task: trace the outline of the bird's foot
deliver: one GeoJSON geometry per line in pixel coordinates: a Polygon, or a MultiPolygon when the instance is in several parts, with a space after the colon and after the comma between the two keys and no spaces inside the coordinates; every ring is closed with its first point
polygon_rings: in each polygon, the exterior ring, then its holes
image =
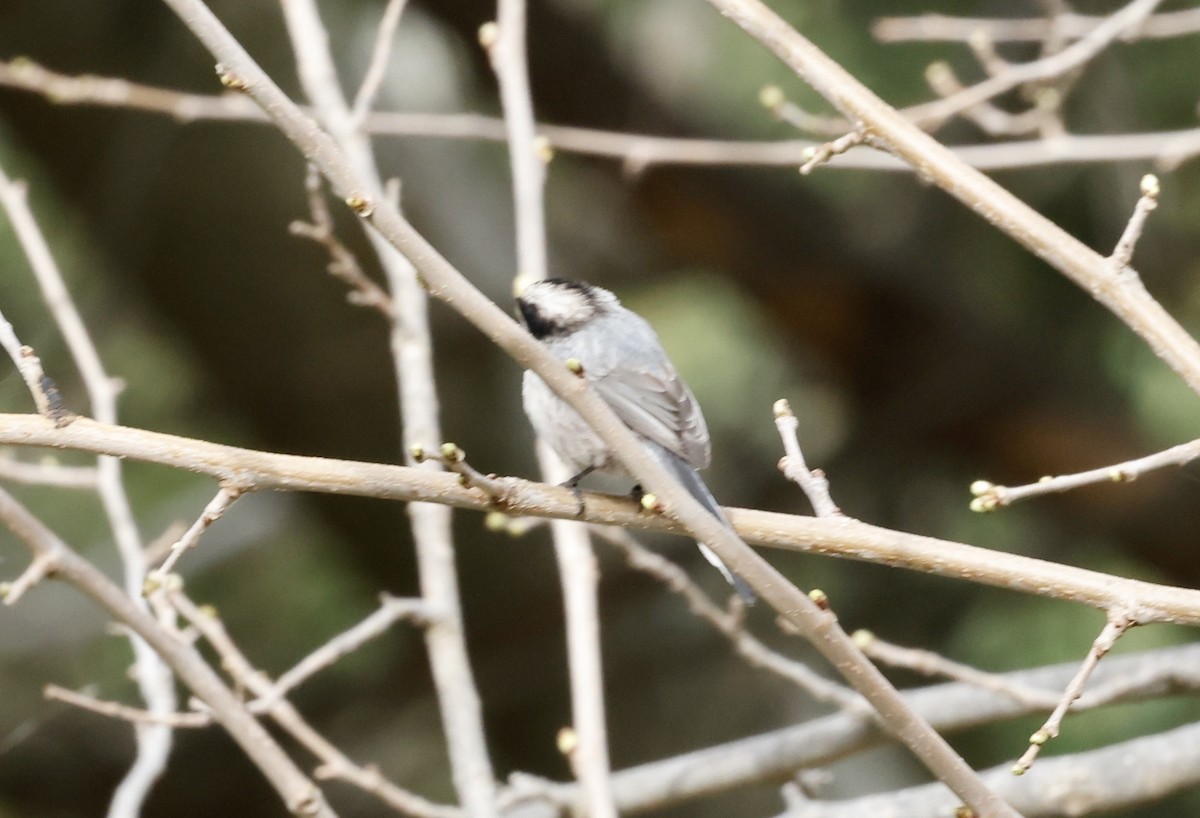
{"type": "Polygon", "coordinates": [[[566,481],[560,484],[562,487],[570,489],[576,500],[578,505],[576,517],[581,518],[585,515],[586,508],[582,492],[578,487],[580,481],[595,470],[596,466],[589,466],[566,481]]]}

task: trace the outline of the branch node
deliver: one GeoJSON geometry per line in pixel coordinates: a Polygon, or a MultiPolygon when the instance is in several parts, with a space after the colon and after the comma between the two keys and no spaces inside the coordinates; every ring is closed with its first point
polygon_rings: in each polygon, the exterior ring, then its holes
{"type": "Polygon", "coordinates": [[[509,527],[510,517],[503,512],[497,510],[493,510],[486,513],[484,523],[486,529],[493,532],[498,532],[507,531],[509,527]]]}
{"type": "Polygon", "coordinates": [[[289,231],[292,235],[310,240],[324,247],[329,257],[326,269],[328,273],[348,285],[347,301],[354,305],[375,308],[391,321],[395,318],[392,300],[388,293],[365,274],[356,256],[336,237],[333,218],[322,193],[322,177],[317,166],[310,164],[305,179],[305,188],[307,195],[311,224],[296,220],[289,225],[289,231]]]}
{"type": "Polygon", "coordinates": [[[851,634],[851,637],[857,647],[865,652],[871,645],[877,641],[877,638],[872,631],[865,629],[858,629],[851,634]]]}
{"type": "Polygon", "coordinates": [[[565,726],[559,730],[556,736],[556,746],[559,752],[564,756],[569,758],[573,755],[578,747],[578,736],[575,730],[569,726],[565,726]]]}
{"type": "Polygon", "coordinates": [[[775,422],[785,453],[779,462],[779,467],[786,477],[796,483],[804,492],[818,517],[841,517],[842,513],[830,495],[828,478],[819,470],[809,470],[800,447],[798,437],[799,423],[787,399],[778,399],[772,406],[775,422]]]}
{"type": "MultiPolygon", "coordinates": [[[[213,499],[203,510],[195,522],[171,547],[167,557],[156,571],[147,576],[147,583],[154,573],[163,578],[172,572],[184,553],[197,545],[205,532],[231,508],[234,503],[248,490],[248,486],[227,482],[222,485],[213,499]]],[[[143,594],[149,593],[144,586],[143,594]]]]}
{"type": "Polygon", "coordinates": [[[775,85],[764,85],[759,92],[759,101],[761,105],[775,116],[778,117],[781,108],[786,100],[783,90],[779,87],[775,85]]]}
{"type": "Polygon", "coordinates": [[[1152,174],[1146,174],[1140,181],[1140,197],[1122,235],[1109,259],[1112,270],[1117,275],[1126,274],[1137,278],[1130,266],[1135,247],[1143,232],[1148,216],[1157,206],[1161,188],[1158,178],[1152,174]]]}
{"type": "Polygon", "coordinates": [[[809,148],[805,150],[806,161],[800,166],[799,171],[801,175],[808,175],[818,166],[827,162],[835,156],[842,154],[855,147],[864,144],[867,140],[867,132],[861,129],[856,129],[838,138],[815,148],[809,148]]]}
{"type": "Polygon", "coordinates": [[[553,144],[549,138],[545,134],[540,134],[534,137],[533,146],[534,151],[537,156],[545,165],[549,165],[553,159],[555,154],[553,144]]]}
{"type": "Polygon", "coordinates": [[[641,495],[639,502],[640,509],[648,513],[655,514],[662,513],[664,509],[656,494],[650,492],[646,492],[641,495]]]}
{"type": "Polygon", "coordinates": [[[508,505],[509,487],[505,481],[493,474],[483,474],[467,463],[465,451],[455,443],[447,442],[442,444],[436,454],[428,452],[419,444],[414,444],[410,449],[410,453],[418,463],[429,460],[440,463],[448,470],[457,474],[461,485],[478,489],[485,493],[493,504],[503,506],[508,505]]]}
{"type": "Polygon", "coordinates": [[[362,218],[369,218],[374,212],[375,205],[370,198],[360,194],[357,194],[346,197],[345,202],[350,209],[362,218]]]}
{"type": "Polygon", "coordinates": [[[477,33],[477,38],[481,47],[490,52],[499,40],[500,31],[498,24],[494,21],[487,21],[480,26],[477,33]]]}
{"type": "Polygon", "coordinates": [[[1006,72],[1011,68],[1011,64],[999,56],[996,50],[994,42],[986,30],[978,29],[968,37],[968,44],[975,57],[989,76],[997,76],[1006,72]]]}
{"type": "Polygon", "coordinates": [[[215,70],[220,82],[226,88],[241,93],[248,92],[249,87],[248,83],[221,63],[216,63],[215,70]]]}
{"type": "Polygon", "coordinates": [[[10,606],[15,605],[27,591],[42,580],[53,574],[57,566],[57,559],[50,553],[43,553],[37,555],[16,580],[0,583],[0,597],[5,605],[10,606]]]}

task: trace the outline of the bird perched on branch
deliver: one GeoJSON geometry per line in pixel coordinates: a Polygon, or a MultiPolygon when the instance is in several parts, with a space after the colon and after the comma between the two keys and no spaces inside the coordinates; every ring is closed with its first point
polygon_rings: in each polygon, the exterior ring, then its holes
{"type": "MultiPolygon", "coordinates": [[[[731,526],[697,471],[710,464],[710,443],[706,424],[695,397],[675,369],[647,321],[621,305],[614,293],[588,283],[555,278],[536,281],[524,288],[517,298],[518,311],[527,329],[560,360],[578,362],[582,375],[625,425],[637,435],[645,449],[713,515],[727,527],[731,526]]],[[[621,476],[629,475],[609,447],[580,415],[556,394],[532,371],[525,371],[523,383],[523,406],[537,434],[551,447],[575,475],[567,484],[572,486],[592,472],[621,476]]],[[[746,603],[752,604],[756,596],[742,578],[732,573],[706,545],[698,543],[702,555],[722,573],[746,603]]]]}

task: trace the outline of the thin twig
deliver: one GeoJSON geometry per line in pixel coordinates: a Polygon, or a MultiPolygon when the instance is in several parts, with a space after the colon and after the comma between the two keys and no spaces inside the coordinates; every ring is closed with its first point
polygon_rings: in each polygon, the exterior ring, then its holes
{"type": "Polygon", "coordinates": [[[351,108],[351,125],[356,129],[361,129],[364,121],[371,109],[382,85],[395,36],[407,0],[389,0],[378,27],[369,63],[351,108]]]}
{"type": "Polygon", "coordinates": [[[1058,53],[1030,62],[1011,65],[1010,69],[945,98],[906,109],[905,114],[922,128],[935,129],[959,113],[1022,85],[1060,76],[1090,61],[1125,33],[1134,30],[1161,4],[1162,0],[1133,0],[1125,7],[1111,15],[1087,34],[1058,53]]]}
{"type": "Polygon", "coordinates": [[[1141,195],[1123,233],[1110,257],[1110,261],[1115,273],[1120,273],[1126,269],[1131,262],[1135,247],[1142,234],[1148,215],[1156,208],[1161,190],[1158,178],[1150,173],[1142,177],[1140,184],[1141,195]]]}
{"type": "Polygon", "coordinates": [[[1028,771],[1047,742],[1059,735],[1062,721],[1073,703],[1079,698],[1101,659],[1111,650],[1115,643],[1135,622],[1119,611],[1110,612],[1107,623],[1095,640],[1077,673],[1065,689],[1057,705],[1042,726],[1031,735],[1028,749],[1011,769],[1014,775],[1023,775],[1028,771]]]}
{"type": "Polygon", "coordinates": [[[91,695],[67,689],[56,685],[45,685],[43,692],[46,699],[53,701],[58,701],[111,718],[138,724],[165,725],[175,728],[198,728],[210,726],[215,722],[212,714],[207,712],[175,712],[167,714],[154,712],[141,708],[133,707],[117,702],[101,700],[91,695]]]}
{"type": "Polygon", "coordinates": [[[294,221],[288,226],[292,235],[308,239],[324,247],[329,256],[327,271],[351,287],[346,299],[352,304],[378,309],[388,320],[394,320],[395,313],[391,298],[388,293],[365,274],[354,254],[338,239],[334,229],[334,221],[324,197],[322,187],[322,179],[315,167],[309,165],[305,182],[311,222],[294,221]]]}
{"type": "MultiPolygon", "coordinates": [[[[74,415],[65,408],[60,395],[54,383],[44,372],[40,359],[31,347],[21,344],[11,323],[0,312],[0,345],[8,352],[33,399],[39,414],[58,425],[66,425],[74,419],[74,415]]],[[[10,194],[15,190],[23,191],[24,187],[19,182],[6,186],[0,183],[0,196],[10,194]]]]}
{"type": "MultiPolygon", "coordinates": [[[[293,689],[314,675],[383,633],[398,620],[404,618],[423,623],[428,622],[428,613],[420,600],[400,599],[385,594],[381,596],[381,607],[359,623],[330,640],[277,679],[264,694],[247,703],[247,711],[258,714],[269,713],[293,689]]],[[[48,699],[62,701],[107,716],[137,723],[166,724],[175,727],[198,728],[213,725],[213,713],[207,710],[161,714],[115,702],[104,701],[89,695],[65,689],[55,685],[48,685],[44,692],[48,699]]],[[[198,608],[188,608],[189,613],[204,615],[204,611],[198,608]]],[[[228,649],[228,644],[222,641],[223,648],[228,649]]],[[[238,668],[249,667],[239,663],[238,668]]]]}
{"type": "Polygon", "coordinates": [[[872,718],[875,714],[861,697],[845,687],[822,677],[806,664],[787,658],[769,648],[744,628],[744,609],[738,597],[733,598],[734,608],[727,611],[715,604],[688,576],[678,565],[644,547],[623,528],[594,527],[597,536],[615,546],[621,551],[630,567],[651,576],[684,599],[690,611],[726,637],[737,653],[751,665],[765,669],[791,682],[813,698],[863,718],[872,718]]]}
{"type": "Polygon", "coordinates": [[[1057,476],[1044,476],[1036,483],[1012,487],[993,484],[985,480],[979,480],[972,483],[970,489],[974,497],[971,503],[971,510],[982,512],[994,510],[1024,499],[1071,490],[1088,485],[1129,482],[1148,472],[1167,467],[1184,465],[1200,457],[1200,439],[1175,446],[1163,451],[1125,462],[1073,474],[1057,476]]]}
{"type": "MultiPolygon", "coordinates": [[[[394,309],[390,343],[403,423],[402,438],[405,450],[422,441],[442,440],[425,286],[431,281],[419,281],[412,261],[365,221],[373,213],[386,212],[401,220],[397,206],[385,193],[369,139],[354,125],[352,113],[343,95],[315,0],[285,0],[282,5],[302,85],[315,108],[317,119],[329,133],[305,125],[305,129],[324,143],[324,149],[308,157],[318,168],[327,149],[347,163],[344,168],[355,180],[350,189],[334,183],[333,187],[364,221],[362,226],[383,268],[394,309]]],[[[495,780],[484,731],[481,705],[465,643],[450,512],[442,505],[412,502],[407,508],[415,541],[422,598],[440,615],[423,632],[433,674],[455,786],[463,808],[475,818],[496,818],[495,780]]],[[[200,39],[213,46],[212,34],[230,48],[220,63],[231,68],[235,76],[248,80],[247,92],[254,96],[270,87],[287,109],[289,117],[300,113],[251,59],[201,0],[165,0],[195,32],[207,31],[200,39]]],[[[321,171],[332,180],[326,167],[321,171]]]]}
{"type": "Polygon", "coordinates": [[[75,466],[65,465],[48,458],[40,462],[31,462],[19,459],[7,451],[0,451],[0,479],[10,480],[17,483],[75,489],[96,490],[97,477],[95,468],[88,466],[75,466]]]}
{"type": "MultiPolygon", "coordinates": [[[[572,521],[556,520],[550,524],[564,602],[573,725],[561,731],[559,745],[581,786],[585,808],[590,818],[617,818],[611,788],[598,601],[599,570],[586,527],[572,521]]],[[[511,168],[517,255],[514,292],[519,292],[526,281],[545,278],[549,273],[544,192],[549,155],[538,137],[527,64],[525,0],[498,0],[496,22],[482,27],[479,35],[498,80],[511,168]]],[[[538,440],[537,452],[543,480],[558,483],[571,477],[566,468],[546,444],[538,440]]]]}
{"type": "MultiPolygon", "coordinates": [[[[1003,764],[982,772],[985,779],[1026,816],[1091,815],[1121,810],[1136,815],[1146,813],[1146,803],[1195,786],[1200,780],[1200,725],[1190,724],[1150,735],[1111,744],[1102,748],[1046,759],[1022,777],[1014,777],[1003,764]]],[[[936,783],[841,800],[809,801],[798,811],[781,812],[774,818],[858,818],[885,815],[955,817],[957,805],[942,786],[936,783]]]]}
{"type": "Polygon", "coordinates": [[[241,486],[230,484],[224,484],[219,489],[213,499],[209,502],[196,520],[171,547],[168,555],[162,565],[148,575],[147,582],[154,582],[156,577],[161,578],[173,572],[176,565],[185,552],[196,546],[205,532],[233,506],[246,490],[241,486]]]}
{"type": "MultiPolygon", "coordinates": [[[[44,372],[40,359],[32,348],[20,342],[12,325],[4,315],[0,312],[0,343],[9,355],[22,377],[39,413],[59,426],[65,426],[75,418],[66,408],[55,384],[44,372]]],[[[0,168],[0,204],[8,215],[32,265],[45,263],[40,254],[44,248],[39,246],[39,232],[27,202],[27,187],[22,180],[10,181],[0,168]]]]}
{"type": "MultiPolygon", "coordinates": [[[[749,141],[664,137],[542,124],[536,132],[553,151],[611,158],[643,169],[658,165],[738,166],[800,166],[821,143],[807,140],[749,141]]],[[[269,121],[261,109],[239,94],[204,95],[131,84],[124,80],[59,74],[24,61],[0,62],[0,85],[34,93],[60,104],[99,105],[171,116],[181,121],[210,120],[265,124],[269,121]],[[105,92],[108,83],[134,90],[117,94],[105,92]],[[59,94],[62,84],[72,87],[71,94],[59,94]]],[[[964,162],[978,169],[990,171],[1050,165],[1063,166],[1075,163],[1154,161],[1160,170],[1172,170],[1200,153],[1200,128],[1134,134],[1059,135],[1054,138],[947,148],[964,162]]],[[[469,113],[373,112],[363,126],[375,136],[495,141],[507,140],[502,119],[469,113]]],[[[884,152],[856,151],[831,159],[830,169],[860,169],[912,173],[912,166],[884,152]]],[[[793,123],[803,131],[830,137],[847,132],[849,124],[845,118],[810,117],[793,123]]]]}
{"type": "MultiPolygon", "coordinates": [[[[0,169],[0,201],[9,218],[54,321],[61,332],[85,386],[94,417],[101,422],[117,423],[117,397],[121,385],[107,374],[96,347],[69,292],[50,248],[28,205],[24,185],[14,185],[0,169]]],[[[124,486],[120,459],[102,456],[97,461],[97,490],[122,563],[124,586],[136,605],[146,606],[139,596],[147,568],[141,539],[124,486]]],[[[140,725],[135,727],[136,753],[133,764],[118,786],[109,807],[109,818],[138,814],[152,787],[166,767],[173,737],[167,725],[140,725]]],[[[136,634],[130,637],[134,658],[134,676],[141,694],[152,712],[169,713],[176,709],[175,683],[167,666],[136,634]]],[[[49,417],[57,417],[56,426],[71,422],[72,416],[62,408],[51,385],[42,387],[47,396],[49,417]]]]}
{"type": "Polygon", "coordinates": [[[415,444],[410,447],[409,454],[416,463],[431,461],[440,463],[449,471],[459,475],[461,485],[477,488],[486,493],[494,502],[503,505],[510,487],[508,483],[494,474],[485,475],[477,470],[467,462],[465,451],[451,441],[443,444],[436,452],[431,452],[423,446],[415,444]]]}
{"type": "Polygon", "coordinates": [[[1009,697],[1027,707],[1034,708],[1052,708],[1061,700],[1057,693],[1011,681],[1002,674],[990,673],[951,660],[932,651],[902,647],[882,640],[872,633],[861,630],[853,633],[857,643],[870,658],[879,663],[906,669],[929,676],[939,676],[995,692],[1009,697]]]}
{"type": "Polygon", "coordinates": [[[375,795],[398,811],[416,818],[464,818],[459,810],[434,803],[385,779],[378,770],[357,765],[312,728],[288,700],[274,693],[275,687],[267,675],[254,667],[237,646],[213,611],[197,606],[176,583],[165,588],[169,603],[200,632],[221,658],[221,664],[240,688],[249,692],[263,702],[268,715],[323,763],[314,775],[321,779],[336,778],[347,781],[375,795]]]}
{"type": "Polygon", "coordinates": [[[773,406],[775,422],[785,453],[778,465],[786,477],[796,483],[803,490],[813,507],[816,516],[824,518],[842,516],[842,512],[832,500],[827,479],[821,470],[809,470],[799,444],[798,437],[799,423],[787,399],[779,399],[773,406]]]}
{"type": "Polygon", "coordinates": [[[867,136],[863,131],[854,130],[834,140],[827,142],[813,150],[805,162],[800,166],[799,171],[802,175],[808,175],[817,167],[827,163],[834,157],[844,154],[853,148],[864,144],[868,141],[867,136]]]}
{"type": "MultiPolygon", "coordinates": [[[[959,112],[960,116],[975,124],[988,135],[1010,137],[1041,133],[1041,142],[1052,143],[1064,133],[1060,126],[1054,135],[1046,134],[1048,120],[1053,119],[1057,121],[1062,102],[1061,95],[1051,86],[1042,86],[1034,95],[1034,105],[1029,109],[1014,113],[1001,108],[990,101],[981,101],[959,112]]],[[[948,98],[966,92],[967,88],[957,77],[948,62],[940,61],[930,64],[926,69],[925,78],[932,89],[940,96],[948,98]]]]}
{"type": "Polygon", "coordinates": [[[759,103],[775,118],[790,125],[802,133],[836,138],[845,134],[850,128],[850,124],[843,118],[810,113],[786,98],[784,91],[777,85],[766,85],[759,90],[759,103]]]}
{"type": "Polygon", "coordinates": [[[52,555],[46,554],[38,554],[30,563],[17,579],[10,582],[0,584],[0,597],[7,606],[15,605],[27,591],[49,575],[56,568],[56,563],[52,555]]]}
{"type": "MultiPolygon", "coordinates": [[[[618,806],[622,814],[663,809],[744,787],[774,783],[794,776],[797,770],[819,768],[881,745],[885,738],[872,723],[843,711],[793,726],[657,760],[615,772],[613,781],[618,806]]],[[[1080,705],[1102,689],[1116,693],[1108,702],[1134,701],[1200,689],[1200,643],[1108,658],[1095,672],[1096,687],[1088,690],[1080,705]]],[[[941,732],[951,733],[1044,710],[1022,704],[1011,697],[955,681],[906,691],[903,695],[941,732]]],[[[998,787],[1060,809],[1065,800],[1092,799],[1089,784],[1048,774],[1071,769],[1056,766],[1057,759],[1045,759],[1024,779],[1014,779],[1009,769],[1000,768],[991,775],[998,787]],[[1050,795],[1037,783],[1052,783],[1050,795]]],[[[526,775],[514,776],[505,795],[525,802],[521,818],[559,818],[579,800],[578,785],[545,781],[526,775]]],[[[1061,690],[1078,670],[1077,661],[998,674],[1009,686],[1061,690]]],[[[1156,742],[1160,754],[1183,753],[1173,775],[1176,787],[1200,781],[1200,727],[1193,726],[1192,739],[1183,743],[1166,736],[1156,742]]],[[[1082,771],[1121,780],[1124,798],[1145,800],[1160,795],[1157,775],[1112,777],[1112,757],[1082,771]]],[[[956,804],[943,786],[931,786],[922,790],[924,809],[903,810],[902,815],[953,815],[956,804]]],[[[859,813],[843,808],[838,817],[896,813],[909,791],[891,792],[877,796],[870,809],[859,813]]],[[[824,802],[823,808],[835,809],[854,802],[824,802]]],[[[1142,764],[1139,768],[1149,773],[1154,769],[1142,764]]]]}
{"type": "MultiPolygon", "coordinates": [[[[882,42],[937,41],[966,42],[982,31],[992,42],[1039,42],[1054,34],[1073,41],[1086,36],[1108,19],[1109,15],[1089,15],[1066,13],[1047,18],[971,18],[932,14],[909,17],[881,17],[872,25],[872,34],[882,42]]],[[[1189,36],[1200,32],[1200,8],[1152,14],[1137,26],[1122,33],[1118,39],[1127,42],[1143,39],[1163,39],[1189,36]]]]}
{"type": "Polygon", "coordinates": [[[146,560],[148,565],[155,565],[169,554],[172,547],[188,530],[188,524],[181,520],[174,520],[156,537],[146,545],[146,560]]]}
{"type": "MultiPolygon", "coordinates": [[[[867,126],[875,140],[1003,231],[1082,287],[1135,331],[1195,391],[1200,391],[1200,345],[1136,282],[1123,281],[1111,276],[1105,259],[1036,212],[987,177],[969,167],[877,97],[758,0],[708,0],[759,41],[810,84],[849,119],[867,126]]],[[[1132,24],[1131,16],[1146,11],[1150,3],[1139,1],[1113,16],[1106,34],[1114,28],[1132,24]]]]}
{"type": "Polygon", "coordinates": [[[399,620],[404,619],[425,626],[436,616],[422,600],[398,598],[387,594],[381,594],[379,609],[352,627],[334,637],[278,677],[268,693],[260,699],[251,703],[251,707],[269,708],[271,704],[323,669],[331,666],[344,656],[357,650],[367,642],[380,636],[399,620]]]}
{"type": "MultiPolygon", "coordinates": [[[[214,717],[263,773],[292,812],[320,818],[336,818],[336,814],[325,802],[322,794],[294,764],[278,744],[225,685],[190,643],[178,639],[147,612],[140,596],[132,597],[69,547],[11,495],[0,489],[0,519],[21,541],[35,558],[48,558],[54,561],[53,578],[63,581],[94,601],[113,618],[127,627],[162,658],[212,711],[214,717]]],[[[159,716],[176,711],[164,711],[151,705],[150,712],[159,716]]],[[[143,724],[140,729],[167,728],[163,725],[143,724]]]]}

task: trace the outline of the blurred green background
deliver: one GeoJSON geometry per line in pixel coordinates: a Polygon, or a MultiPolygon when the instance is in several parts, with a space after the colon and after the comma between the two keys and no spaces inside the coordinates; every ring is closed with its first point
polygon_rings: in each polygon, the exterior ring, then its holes
{"type": "MultiPolygon", "coordinates": [[[[1115,462],[1200,436],[1197,399],[1134,335],[1081,291],[943,194],[908,175],[835,170],[654,168],[631,177],[616,162],[558,154],[547,188],[552,272],[608,286],[653,323],[708,415],[716,456],[706,478],[723,503],[808,514],[802,495],[780,477],[770,402],[786,396],[797,410],[809,463],[826,469],[846,513],[872,523],[1192,588],[1200,582],[1200,467],[1163,471],[1128,485],[1095,487],[980,517],[967,510],[972,479],[1014,483],[1115,462]]],[[[268,126],[177,122],[156,115],[55,105],[37,96],[0,88],[0,161],[10,175],[28,179],[35,209],[112,372],[125,380],[123,423],[274,451],[398,462],[397,404],[382,321],[347,302],[320,249],[288,235],[288,222],[306,216],[302,158],[268,126]]],[[[795,136],[760,108],[757,89],[770,82],[813,111],[828,109],[742,32],[697,0],[530,0],[529,49],[536,110],[542,121],[643,133],[763,139],[795,136]]],[[[275,674],[373,609],[377,592],[415,593],[414,563],[403,506],[356,498],[282,495],[245,498],[182,565],[194,598],[215,605],[253,662],[275,674]]],[[[42,700],[47,681],[133,702],[128,646],[81,597],[48,583],[0,615],[0,816],[99,816],[132,757],[129,727],[42,700]]],[[[802,721],[820,709],[788,684],[747,667],[679,602],[599,546],[612,759],[619,768],[802,721]]],[[[569,778],[553,736],[569,719],[560,590],[544,530],[520,540],[485,531],[479,514],[458,513],[455,522],[469,639],[497,771],[569,778]]],[[[771,552],[766,555],[801,586],[825,588],[845,625],[997,670],[1081,658],[1103,621],[1096,612],[958,582],[843,561],[771,552]]],[[[402,626],[296,691],[296,705],[349,754],[434,799],[453,799],[420,635],[402,626]]],[[[0,7],[0,58],[28,57],[58,72],[99,74],[210,94],[219,90],[209,57],[161,3],[6,0],[0,7]]],[[[507,305],[515,265],[506,150],[497,143],[385,138],[376,143],[383,173],[403,177],[404,208],[415,224],[482,290],[507,305]]],[[[433,307],[445,431],[481,470],[534,476],[531,435],[519,406],[519,369],[455,314],[433,307]]],[[[474,36],[495,5],[467,0],[411,1],[379,106],[384,110],[499,112],[494,80],[474,36]]],[[[1042,3],[775,2],[773,6],[888,101],[905,105],[928,98],[923,68],[945,58],[968,80],[979,76],[965,45],[879,45],[868,28],[881,13],[1037,14],[1042,3]]],[[[1086,69],[1067,107],[1072,132],[1117,133],[1195,126],[1197,38],[1116,46],[1086,69]]],[[[213,730],[179,733],[170,769],[148,803],[146,816],[284,816],[284,807],[228,739],[213,730]]],[[[1091,246],[1110,252],[1153,165],[1133,162],[1004,172],[998,181],[1091,246]]],[[[1188,163],[1161,176],[1164,193],[1134,259],[1148,287],[1191,332],[1200,329],[1200,166],[1188,163]]],[[[0,308],[38,351],[74,409],[87,412],[84,394],[5,220],[0,223],[0,308]]],[[[216,487],[193,476],[129,462],[128,484],[146,540],[199,513],[216,487]]],[[[1047,752],[1063,752],[1148,733],[1200,715],[1196,701],[1185,699],[1088,715],[1047,752]]],[[[18,491],[72,545],[114,572],[115,558],[94,497],[60,489],[18,491]]],[[[276,4],[220,1],[212,7],[288,92],[298,97],[292,58],[276,4]]],[[[321,3],[350,91],[362,75],[382,3],[321,3]]],[[[923,779],[907,754],[889,750],[840,768],[824,795],[836,797],[923,779]]],[[[782,808],[774,785],[655,813],[662,816],[771,816],[782,808]]],[[[977,765],[1014,759],[1037,719],[954,738],[977,765]]],[[[686,541],[655,541],[716,595],[728,591],[686,541]]],[[[1121,651],[1193,639],[1191,630],[1151,627],[1126,637],[1121,651]]],[[[1195,793],[1122,814],[1154,817],[1200,813],[1195,793]]],[[[341,815],[386,815],[371,799],[331,786],[341,815]]],[[[0,388],[2,411],[30,411],[20,379],[7,367],[0,388]]],[[[28,558],[8,532],[0,532],[0,573],[15,578],[28,558]]],[[[798,657],[810,654],[756,609],[751,627],[798,657]]],[[[972,126],[954,125],[940,134],[954,144],[982,141],[972,126]]],[[[358,228],[341,214],[342,238],[368,259],[358,228]]],[[[1011,60],[1035,56],[1028,47],[1003,50],[1011,60]]],[[[1079,11],[1111,11],[1113,4],[1077,3],[1079,11]]]]}

